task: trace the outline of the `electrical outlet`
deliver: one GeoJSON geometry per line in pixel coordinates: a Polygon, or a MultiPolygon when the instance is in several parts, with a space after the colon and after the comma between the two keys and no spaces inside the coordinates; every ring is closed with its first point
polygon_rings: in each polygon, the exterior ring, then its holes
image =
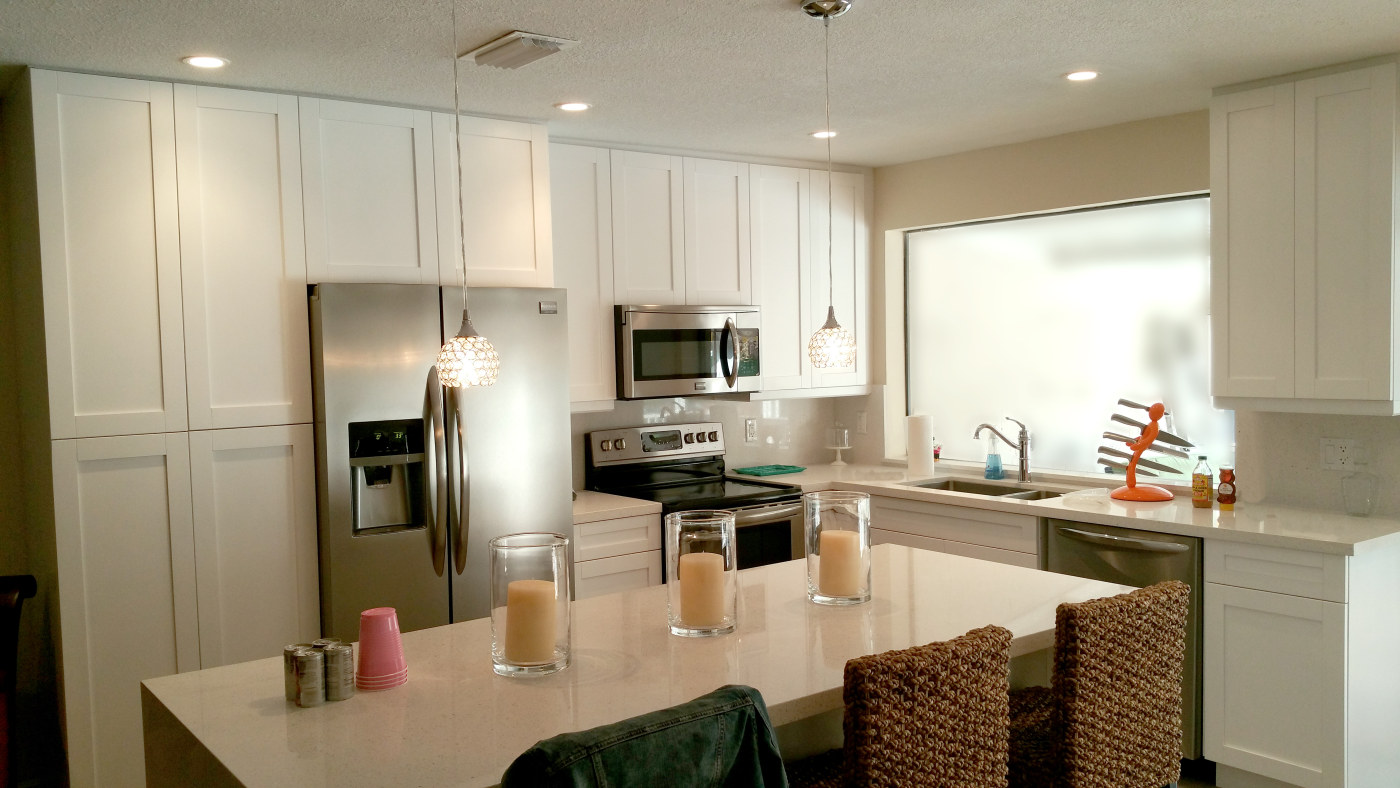
{"type": "Polygon", "coordinates": [[[868,434],[868,415],[867,411],[858,411],[856,415],[856,434],[868,434]]]}
{"type": "Polygon", "coordinates": [[[746,418],[744,424],[745,443],[752,443],[757,441],[757,420],[753,418],[746,418]]]}
{"type": "Polygon", "coordinates": [[[1322,469],[1342,471],[1352,470],[1361,459],[1360,441],[1354,439],[1330,438],[1324,437],[1320,443],[1322,469]]]}

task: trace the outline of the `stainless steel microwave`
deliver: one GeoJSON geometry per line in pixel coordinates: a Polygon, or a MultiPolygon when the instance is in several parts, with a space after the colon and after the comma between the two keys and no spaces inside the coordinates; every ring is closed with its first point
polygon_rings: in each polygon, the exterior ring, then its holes
{"type": "Polygon", "coordinates": [[[696,306],[618,305],[615,309],[615,329],[618,396],[623,399],[633,399],[758,391],[759,387],[759,308],[755,306],[696,306]]]}

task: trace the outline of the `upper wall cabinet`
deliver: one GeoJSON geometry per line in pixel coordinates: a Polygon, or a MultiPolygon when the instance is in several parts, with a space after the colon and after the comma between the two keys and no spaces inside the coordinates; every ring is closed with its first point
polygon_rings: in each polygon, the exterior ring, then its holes
{"type": "Polygon", "coordinates": [[[811,330],[815,331],[825,321],[826,305],[834,306],[838,320],[843,327],[854,334],[857,348],[855,365],[851,368],[827,371],[813,370],[812,386],[818,388],[868,385],[870,381],[869,366],[870,360],[868,279],[869,231],[865,211],[865,177],[858,174],[836,172],[831,174],[829,185],[827,172],[811,171],[812,272],[811,281],[811,330]]]}
{"type": "Polygon", "coordinates": [[[459,118],[460,140],[452,138],[452,115],[433,115],[441,270],[439,278],[443,284],[461,284],[464,245],[467,285],[489,287],[553,287],[554,281],[551,233],[549,162],[547,132],[542,125],[463,116],[459,118]],[[463,246],[456,217],[460,204],[466,240],[463,246]],[[456,165],[458,148],[461,154],[460,180],[456,165]],[[455,183],[461,183],[460,195],[452,190],[455,183]]]}
{"type": "Polygon", "coordinates": [[[807,341],[814,329],[815,308],[811,296],[811,232],[809,191],[810,175],[807,169],[753,165],[750,169],[750,206],[753,267],[753,303],[761,308],[760,365],[763,391],[798,390],[810,388],[812,373],[806,350],[807,341]]]}
{"type": "Polygon", "coordinates": [[[684,193],[685,303],[699,305],[749,305],[752,301],[750,244],[750,165],[745,163],[687,158],[683,162],[684,193]]]}
{"type": "Polygon", "coordinates": [[[610,151],[606,149],[552,143],[550,150],[553,236],[558,243],[555,258],[555,283],[568,291],[570,379],[570,400],[576,410],[588,408],[577,403],[606,403],[610,409],[616,388],[613,313],[613,255],[610,151]]]}
{"type": "Polygon", "coordinates": [[[308,339],[297,102],[296,97],[175,84],[175,115],[180,244],[190,428],[203,429],[311,422],[312,416],[308,339]]]}
{"type": "Polygon", "coordinates": [[[176,155],[172,92],[169,84],[37,70],[30,72],[40,260],[42,278],[51,436],[67,438],[183,430],[187,424],[176,183],[176,155]]]}
{"type": "Polygon", "coordinates": [[[1396,127],[1397,91],[1395,62],[1237,91],[1219,90],[1211,105],[1213,394],[1218,406],[1245,409],[1364,414],[1397,413],[1397,329],[1395,294],[1396,127]]]}
{"type": "Polygon", "coordinates": [[[439,282],[439,245],[435,196],[432,113],[419,110],[307,98],[300,101],[301,150],[305,211],[306,263],[309,281],[361,281],[395,283],[435,283],[439,282]]]}
{"type": "Polygon", "coordinates": [[[616,150],[611,152],[611,169],[615,296],[618,304],[686,304],[685,286],[683,166],[681,157],[616,150]]]}

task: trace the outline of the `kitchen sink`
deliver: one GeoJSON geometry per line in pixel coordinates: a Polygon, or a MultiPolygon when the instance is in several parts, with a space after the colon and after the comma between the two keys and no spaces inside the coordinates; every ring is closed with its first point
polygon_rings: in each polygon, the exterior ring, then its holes
{"type": "Polygon", "coordinates": [[[979,495],[991,497],[1001,497],[1025,500],[1039,500],[1058,497],[1063,493],[1027,487],[1016,483],[1001,484],[962,479],[943,479],[934,481],[913,483],[907,486],[979,495]]]}

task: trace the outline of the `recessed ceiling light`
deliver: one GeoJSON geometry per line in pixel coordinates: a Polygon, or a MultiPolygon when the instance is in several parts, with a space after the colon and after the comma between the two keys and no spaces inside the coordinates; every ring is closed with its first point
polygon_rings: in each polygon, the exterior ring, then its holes
{"type": "Polygon", "coordinates": [[[210,69],[223,67],[229,63],[227,59],[215,56],[211,56],[199,55],[182,58],[182,62],[195,67],[210,69]]]}
{"type": "Polygon", "coordinates": [[[591,105],[583,102],[565,102],[554,105],[559,109],[570,112],[578,112],[590,109],[591,105]]]}
{"type": "Polygon", "coordinates": [[[811,136],[818,139],[827,139],[836,136],[837,132],[830,130],[820,130],[811,133],[811,136]]]}
{"type": "Polygon", "coordinates": [[[1095,79],[1099,76],[1098,72],[1090,70],[1083,70],[1069,73],[1065,75],[1065,79],[1072,81],[1087,81],[1095,79]]]}

